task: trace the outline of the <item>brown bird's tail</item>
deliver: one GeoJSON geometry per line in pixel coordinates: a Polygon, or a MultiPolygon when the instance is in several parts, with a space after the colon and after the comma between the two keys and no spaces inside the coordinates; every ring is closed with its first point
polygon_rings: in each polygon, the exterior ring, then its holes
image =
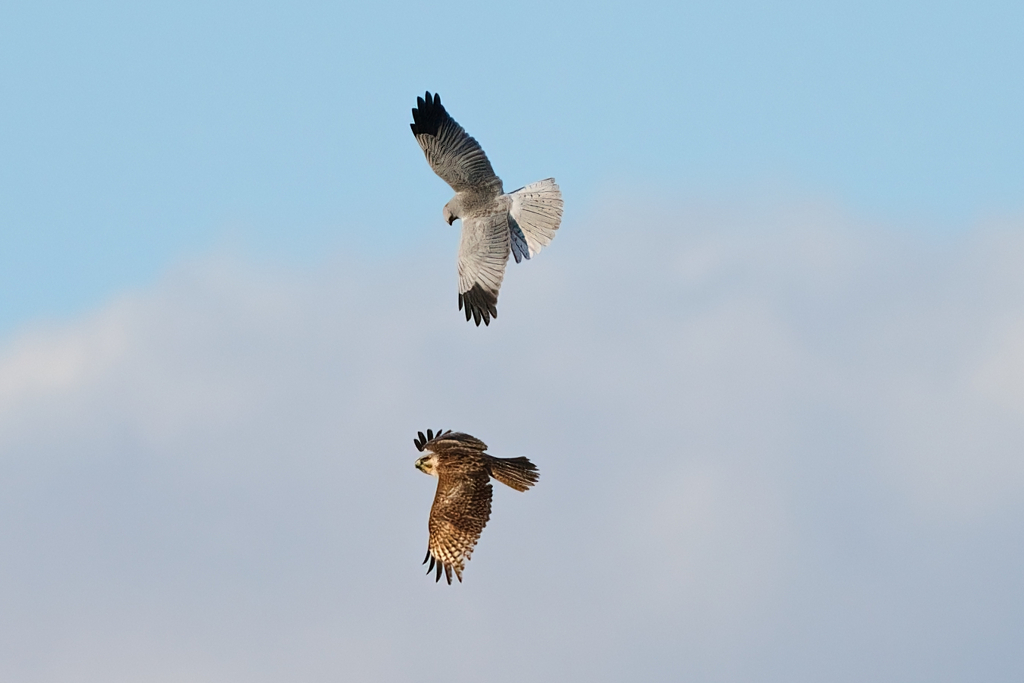
{"type": "Polygon", "coordinates": [[[539,479],[539,472],[536,466],[526,457],[508,458],[498,458],[488,455],[491,474],[498,481],[518,491],[525,491],[535,484],[539,479]]]}

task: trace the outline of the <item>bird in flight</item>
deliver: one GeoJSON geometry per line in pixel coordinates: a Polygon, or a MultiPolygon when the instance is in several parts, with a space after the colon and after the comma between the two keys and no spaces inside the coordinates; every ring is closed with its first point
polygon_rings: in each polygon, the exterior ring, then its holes
{"type": "Polygon", "coordinates": [[[459,288],[459,309],[465,308],[467,322],[472,318],[477,326],[497,317],[497,300],[510,250],[518,264],[523,258],[530,259],[551,242],[560,224],[563,204],[559,188],[552,177],[539,181],[507,194],[480,145],[445,110],[438,95],[426,92],[424,98],[417,98],[411,129],[431,168],[457,193],[443,208],[444,218],[450,226],[457,218],[463,222],[458,258],[459,288]]]}
{"type": "Polygon", "coordinates": [[[535,465],[525,457],[497,458],[485,453],[487,445],[469,434],[427,430],[426,436],[420,431],[414,443],[419,451],[425,454],[414,463],[417,469],[438,479],[437,487],[429,518],[428,550],[423,563],[429,562],[427,573],[436,570],[435,582],[439,581],[443,570],[448,583],[452,584],[452,572],[462,582],[462,572],[490,516],[492,494],[491,477],[518,491],[525,491],[538,481],[539,473],[535,465]]]}

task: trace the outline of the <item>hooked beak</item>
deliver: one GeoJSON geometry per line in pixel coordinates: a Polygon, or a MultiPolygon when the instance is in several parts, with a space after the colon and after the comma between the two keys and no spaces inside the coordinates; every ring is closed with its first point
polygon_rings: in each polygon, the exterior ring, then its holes
{"type": "Polygon", "coordinates": [[[453,225],[454,221],[455,219],[456,221],[456,216],[450,214],[447,220],[447,221],[449,225],[453,225]]]}

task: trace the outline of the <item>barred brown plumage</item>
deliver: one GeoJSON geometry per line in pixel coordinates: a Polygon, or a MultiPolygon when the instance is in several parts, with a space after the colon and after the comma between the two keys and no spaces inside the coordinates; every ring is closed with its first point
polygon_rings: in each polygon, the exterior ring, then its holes
{"type": "Polygon", "coordinates": [[[459,432],[427,430],[426,436],[420,431],[414,442],[418,450],[427,453],[414,463],[418,469],[439,479],[428,523],[429,537],[425,565],[429,560],[428,573],[436,572],[435,581],[439,581],[443,571],[449,585],[453,572],[461,583],[464,568],[490,516],[492,493],[490,481],[492,477],[518,491],[526,491],[538,481],[539,473],[535,465],[525,457],[497,458],[486,453],[487,445],[472,436],[459,432]]]}

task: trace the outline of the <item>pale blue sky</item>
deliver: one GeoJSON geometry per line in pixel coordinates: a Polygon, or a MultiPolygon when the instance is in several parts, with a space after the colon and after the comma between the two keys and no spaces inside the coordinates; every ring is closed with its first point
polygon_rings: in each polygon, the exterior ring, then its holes
{"type": "Polygon", "coordinates": [[[224,248],[302,263],[352,247],[367,255],[409,249],[436,236],[448,189],[428,171],[406,125],[418,92],[438,90],[456,118],[480,139],[509,187],[554,174],[566,192],[568,225],[619,193],[623,203],[648,195],[675,201],[757,195],[829,201],[857,216],[895,227],[964,231],[978,218],[1020,213],[1024,198],[1024,50],[1019,39],[1024,20],[1021,3],[882,2],[528,3],[362,3],[180,2],[171,4],[7,2],[0,14],[0,336],[33,319],[63,318],[94,308],[120,291],[146,285],[181,259],[224,248]]]}

